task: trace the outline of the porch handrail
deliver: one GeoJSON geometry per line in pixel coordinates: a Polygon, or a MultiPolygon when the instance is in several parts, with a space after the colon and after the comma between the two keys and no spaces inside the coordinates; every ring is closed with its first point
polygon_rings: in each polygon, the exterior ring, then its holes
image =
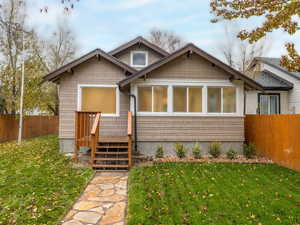
{"type": "Polygon", "coordinates": [[[99,135],[100,125],[100,121],[101,113],[97,113],[94,121],[93,124],[91,132],[91,161],[91,165],[93,165],[95,159],[94,159],[96,151],[97,145],[98,140],[99,142],[99,135]]]}
{"type": "MultiPolygon", "coordinates": [[[[75,143],[76,147],[75,152],[75,160],[78,161],[78,156],[79,148],[83,146],[90,147],[91,149],[93,144],[92,141],[92,137],[91,133],[94,127],[94,123],[97,116],[99,113],[101,116],[100,112],[88,111],[75,111],[75,143]]],[[[94,132],[96,132],[97,127],[96,129],[95,127],[94,132]]]]}
{"type": "Polygon", "coordinates": [[[129,111],[128,114],[128,136],[132,136],[132,112],[129,111]]]}
{"type": "Polygon", "coordinates": [[[128,163],[129,169],[132,165],[132,112],[129,111],[128,114],[128,163]]]}
{"type": "Polygon", "coordinates": [[[91,135],[95,135],[97,131],[98,127],[99,129],[100,119],[101,113],[97,113],[96,116],[96,117],[93,124],[91,132],[91,135]]]}

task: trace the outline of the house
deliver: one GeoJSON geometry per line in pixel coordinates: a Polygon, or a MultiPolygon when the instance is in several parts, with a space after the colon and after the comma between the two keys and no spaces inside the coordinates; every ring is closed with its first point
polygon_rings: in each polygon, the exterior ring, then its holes
{"type": "Polygon", "coordinates": [[[300,72],[291,72],[287,71],[284,67],[280,66],[280,59],[278,58],[257,57],[253,61],[250,66],[247,75],[249,76],[257,82],[263,87],[264,91],[251,90],[246,93],[246,114],[287,114],[300,113],[300,72]]]}
{"type": "Polygon", "coordinates": [[[166,154],[173,154],[174,144],[179,141],[191,147],[195,142],[200,142],[205,151],[209,143],[216,141],[222,142],[224,150],[232,147],[239,151],[244,141],[244,96],[245,90],[262,90],[262,86],[253,80],[228,66],[191,43],[170,54],[141,37],[137,38],[107,53],[99,49],[93,51],[56,70],[45,76],[43,80],[57,83],[59,87],[60,116],[59,135],[61,152],[78,152],[79,147],[86,146],[92,148],[92,158],[91,163],[96,167],[115,167],[105,160],[113,160],[113,152],[126,153],[126,160],[130,160],[131,140],[135,141],[135,149],[144,154],[153,156],[158,145],[163,145],[166,154]],[[105,155],[104,151],[110,153],[105,155]]]}

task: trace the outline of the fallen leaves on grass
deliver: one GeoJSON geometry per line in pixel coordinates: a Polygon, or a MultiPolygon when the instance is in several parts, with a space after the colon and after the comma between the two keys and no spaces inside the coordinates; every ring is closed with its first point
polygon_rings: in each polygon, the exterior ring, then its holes
{"type": "Polygon", "coordinates": [[[140,167],[135,167],[131,170],[129,180],[129,208],[128,225],[143,224],[212,224],[216,225],[233,224],[288,224],[292,225],[299,224],[300,207],[295,207],[300,196],[300,174],[294,171],[272,164],[215,163],[209,162],[200,163],[194,162],[155,162],[152,166],[140,167]]]}
{"type": "Polygon", "coordinates": [[[47,136],[24,141],[20,147],[14,142],[0,144],[0,224],[7,224],[11,225],[18,224],[56,224],[60,218],[68,209],[94,172],[89,169],[73,169],[71,160],[59,153],[58,148],[58,141],[56,136],[47,136]]]}

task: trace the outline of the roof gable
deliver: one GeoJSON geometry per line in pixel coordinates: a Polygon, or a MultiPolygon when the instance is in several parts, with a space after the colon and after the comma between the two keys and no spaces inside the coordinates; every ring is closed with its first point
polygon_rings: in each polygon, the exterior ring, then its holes
{"type": "Polygon", "coordinates": [[[240,79],[244,81],[249,87],[257,89],[262,90],[262,86],[255,81],[225,64],[219,60],[200,49],[196,46],[194,44],[190,43],[166,57],[159,61],[130,76],[119,82],[119,87],[123,88],[129,84],[137,79],[146,75],[152,71],[181,56],[185,54],[197,54],[212,63],[212,65],[219,67],[226,71],[229,75],[231,80],[232,79],[240,79]]]}
{"type": "Polygon", "coordinates": [[[279,70],[289,75],[298,80],[300,80],[300,72],[290,72],[285,68],[280,65],[280,58],[262,57],[256,57],[253,62],[252,62],[250,66],[252,66],[256,63],[254,62],[260,61],[279,70]]]}
{"type": "Polygon", "coordinates": [[[149,48],[160,55],[164,57],[169,55],[169,53],[164,50],[156,45],[153,44],[147,40],[140,36],[124,44],[109,52],[110,55],[115,56],[121,52],[125,51],[133,46],[138,44],[142,44],[149,48]]]}
{"type": "Polygon", "coordinates": [[[45,81],[55,81],[64,73],[70,71],[75,67],[84,62],[94,57],[98,57],[99,59],[102,57],[107,60],[119,67],[123,69],[131,74],[135,73],[136,71],[135,69],[120,61],[116,58],[108,54],[102,50],[100,49],[96,49],[92,51],[73,61],[48,74],[43,77],[44,82],[45,81]]]}

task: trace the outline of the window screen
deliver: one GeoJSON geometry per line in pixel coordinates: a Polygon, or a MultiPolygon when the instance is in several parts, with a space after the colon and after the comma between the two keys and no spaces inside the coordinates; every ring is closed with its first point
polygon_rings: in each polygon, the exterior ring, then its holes
{"type": "Polygon", "coordinates": [[[152,87],[138,87],[138,111],[147,112],[152,112],[152,87]]]}
{"type": "Polygon", "coordinates": [[[232,113],[236,112],[236,88],[229,87],[227,88],[223,88],[223,112],[226,113],[232,113]]]}
{"type": "Polygon", "coordinates": [[[206,90],[208,90],[207,97],[207,108],[208,112],[212,113],[216,113],[221,112],[221,88],[212,88],[210,87],[206,90]]]}
{"type": "Polygon", "coordinates": [[[167,112],[167,104],[168,100],[167,91],[167,87],[165,86],[154,86],[153,89],[154,104],[153,105],[154,108],[153,109],[154,112],[167,112]]]}
{"type": "Polygon", "coordinates": [[[174,87],[173,90],[173,111],[176,112],[187,112],[187,88],[185,87],[174,87]]]}
{"type": "Polygon", "coordinates": [[[189,112],[202,112],[202,88],[200,87],[189,87],[189,94],[188,98],[189,104],[189,112]]]}
{"type": "Polygon", "coordinates": [[[143,112],[167,112],[168,100],[167,86],[146,86],[144,87],[138,87],[138,111],[143,112]]]}

